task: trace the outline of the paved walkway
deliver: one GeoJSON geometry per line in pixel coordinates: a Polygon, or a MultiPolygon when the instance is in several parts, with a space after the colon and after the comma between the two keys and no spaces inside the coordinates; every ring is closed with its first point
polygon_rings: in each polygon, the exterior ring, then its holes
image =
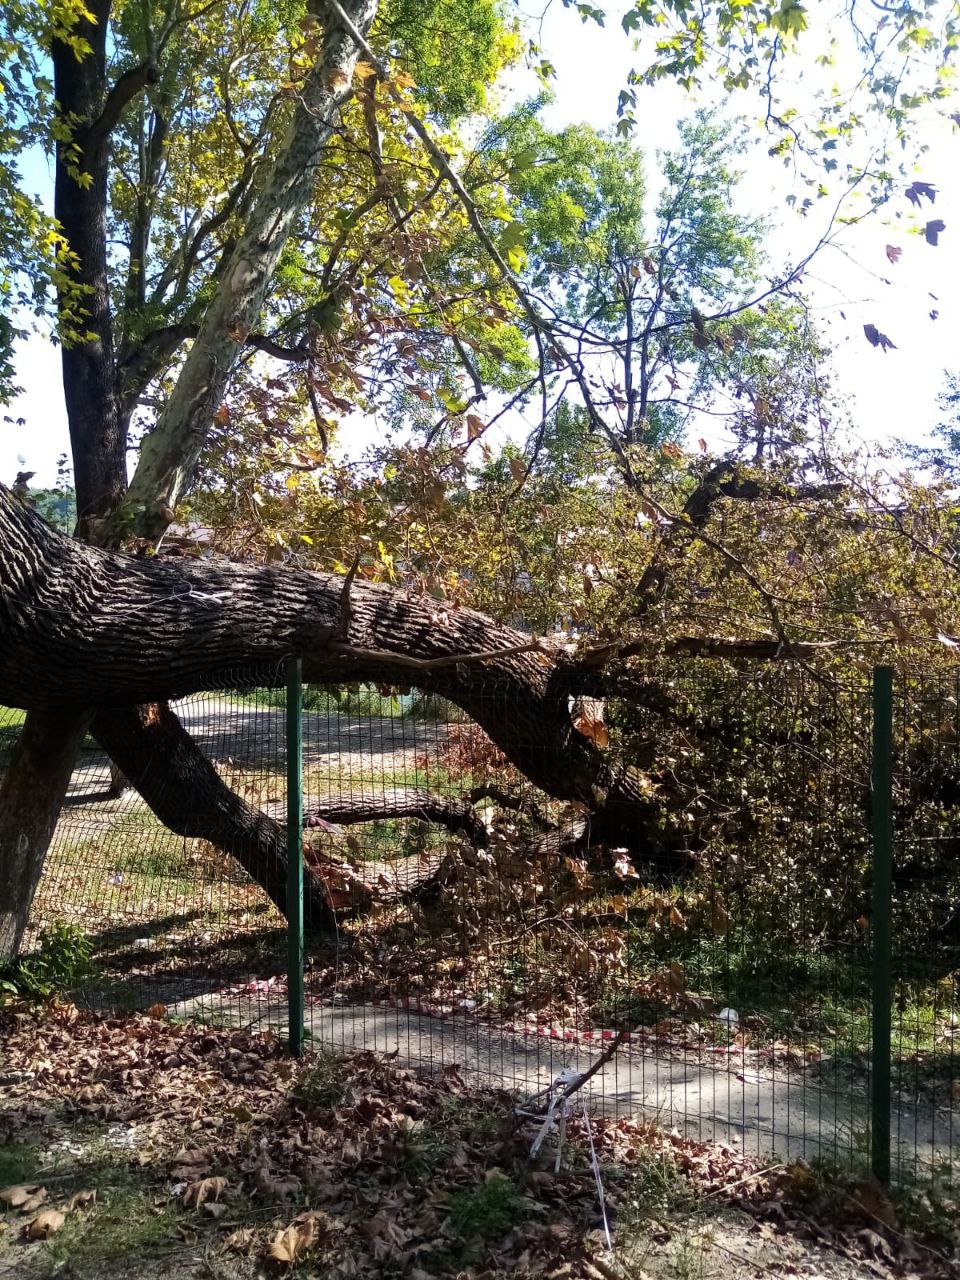
{"type": "MultiPolygon", "coordinates": [[[[697,1053],[658,1053],[651,1047],[633,1043],[621,1047],[611,1061],[591,1079],[584,1091],[593,1107],[622,1114],[640,1113],[659,1124],[707,1142],[725,1142],[755,1157],[820,1158],[849,1166],[868,1151],[869,1109],[864,1086],[828,1077],[822,1063],[816,1068],[751,1068],[705,1061],[697,1053]]],[[[308,1007],[306,1022],[316,1046],[340,1053],[361,1049],[395,1055],[402,1065],[436,1070],[456,1065],[464,1077],[527,1094],[538,1092],[568,1066],[584,1072],[603,1050],[513,1031],[471,1014],[443,1018],[397,1009],[345,1004],[308,1007]]],[[[931,1100],[895,1098],[892,1115],[894,1152],[904,1172],[944,1161],[960,1134],[960,1113],[931,1100]]],[[[278,991],[231,997],[230,1016],[240,1022],[282,1030],[286,1024],[285,995],[278,991]]],[[[218,992],[175,1005],[170,1011],[184,1016],[224,1015],[224,993],[218,992]]]]}

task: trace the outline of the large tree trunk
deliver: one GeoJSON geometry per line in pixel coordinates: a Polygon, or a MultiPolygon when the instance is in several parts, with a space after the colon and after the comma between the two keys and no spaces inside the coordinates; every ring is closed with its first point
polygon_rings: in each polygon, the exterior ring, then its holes
{"type": "Polygon", "coordinates": [[[66,711],[50,707],[30,713],[16,745],[7,771],[0,783],[0,961],[18,954],[45,856],[89,717],[83,711],[66,711]]]}
{"type": "MultiPolygon", "coordinates": [[[[62,263],[68,285],[57,293],[60,319],[68,340],[61,352],[63,386],[73,454],[79,536],[94,536],[126,488],[126,424],[120,420],[114,389],[115,376],[107,258],[107,135],[100,127],[106,100],[106,50],[111,0],[92,0],[89,18],[79,17],[71,34],[88,42],[89,52],[80,58],[72,45],[53,39],[51,47],[57,102],[71,134],[58,143],[53,208],[71,252],[62,263]]],[[[0,958],[14,954],[20,945],[50,838],[55,826],[88,717],[76,708],[69,714],[30,712],[0,788],[0,958]]]]}
{"type": "MultiPolygon", "coordinates": [[[[85,336],[64,346],[62,368],[77,490],[79,536],[98,543],[125,536],[127,524],[108,525],[126,493],[126,451],[131,399],[121,405],[114,354],[107,253],[109,139],[126,105],[157,77],[150,60],[123,73],[108,91],[106,55],[112,0],[91,0],[89,18],[79,18],[72,34],[85,40],[90,50],[81,57],[67,44],[54,40],[51,50],[58,107],[71,132],[58,148],[54,204],[72,255],[64,263],[71,285],[57,295],[63,322],[85,336]]],[[[160,532],[192,472],[241,346],[258,315],[291,226],[313,191],[318,161],[342,103],[349,94],[358,48],[333,18],[328,20],[319,54],[298,97],[292,121],[209,308],[163,419],[141,458],[135,483],[141,511],[148,514],[140,530],[160,532]]],[[[9,798],[0,817],[0,887],[32,877],[19,899],[29,903],[44,861],[39,834],[52,833],[70,775],[66,753],[72,730],[53,718],[46,723],[46,742],[29,716],[24,732],[32,745],[28,754],[17,753],[4,782],[9,798]],[[11,798],[30,793],[33,800],[28,827],[20,827],[27,811],[11,798]],[[18,858],[21,835],[32,851],[29,870],[18,858]]],[[[177,754],[181,777],[197,781],[196,803],[201,810],[207,799],[202,755],[187,740],[177,754]]],[[[356,26],[365,32],[376,10],[378,0],[348,0],[344,8],[356,26]]],[[[245,849],[248,835],[236,810],[230,843],[245,849]]],[[[168,784],[175,785],[178,771],[160,759],[154,771],[168,770],[168,784]]],[[[137,717],[117,726],[118,735],[130,739],[137,717]]],[[[25,918],[11,932],[22,937],[25,918]]]]}
{"type": "Polygon", "coordinates": [[[107,243],[108,175],[108,132],[99,127],[106,99],[106,48],[112,0],[96,0],[91,6],[91,20],[79,18],[74,35],[88,41],[90,52],[79,58],[74,47],[54,39],[51,48],[57,102],[63,116],[71,122],[70,137],[58,143],[55,177],[54,212],[71,251],[65,270],[74,287],[57,293],[61,323],[85,333],[85,340],[66,341],[61,352],[62,377],[72,449],[80,537],[89,535],[122,498],[126,484],[126,429],[120,419],[116,397],[112,315],[110,306],[107,243]]]}
{"type": "MultiPolygon", "coordinates": [[[[563,654],[531,650],[528,638],[471,610],[439,610],[435,601],[382,585],[354,582],[348,594],[340,576],[275,568],[156,558],[139,559],[86,547],[59,536],[0,486],[0,701],[26,707],[60,704],[113,706],[179,697],[206,687],[229,671],[259,672],[266,681],[288,655],[303,657],[305,678],[322,684],[370,679],[411,684],[445,695],[472,715],[507,756],[534,784],[556,798],[577,801],[589,811],[594,836],[608,840],[647,829],[655,807],[644,778],[632,770],[614,765],[573,725],[569,709],[573,666],[563,654]]],[[[116,761],[130,776],[130,768],[122,757],[116,761]]]]}

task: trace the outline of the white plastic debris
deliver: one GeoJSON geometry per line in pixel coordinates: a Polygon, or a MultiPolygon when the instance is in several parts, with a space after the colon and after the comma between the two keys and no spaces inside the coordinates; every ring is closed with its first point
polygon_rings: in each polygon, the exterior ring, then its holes
{"type": "Polygon", "coordinates": [[[568,1066],[562,1070],[554,1080],[554,1087],[565,1089],[579,1081],[582,1073],[576,1068],[572,1066],[568,1066]]]}
{"type": "Polygon", "coordinates": [[[735,1009],[729,1008],[723,1008],[717,1015],[717,1020],[726,1023],[729,1027],[739,1024],[739,1014],[735,1009]]]}
{"type": "Polygon", "coordinates": [[[135,938],[133,945],[135,949],[148,949],[152,946],[152,942],[149,937],[135,938]]]}

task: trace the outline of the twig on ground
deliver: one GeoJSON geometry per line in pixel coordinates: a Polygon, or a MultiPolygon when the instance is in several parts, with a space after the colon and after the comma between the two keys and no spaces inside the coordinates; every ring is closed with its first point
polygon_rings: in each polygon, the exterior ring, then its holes
{"type": "Polygon", "coordinates": [[[750,1173],[732,1183],[718,1187],[707,1193],[704,1198],[708,1199],[712,1197],[724,1194],[754,1179],[787,1167],[783,1161],[750,1173]]]}

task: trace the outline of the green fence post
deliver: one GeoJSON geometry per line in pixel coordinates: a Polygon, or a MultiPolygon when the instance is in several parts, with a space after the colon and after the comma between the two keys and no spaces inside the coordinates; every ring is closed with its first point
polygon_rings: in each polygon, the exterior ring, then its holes
{"type": "Polygon", "coordinates": [[[886,666],[874,668],[873,678],[872,827],[873,859],[872,895],[872,1010],[871,1097],[871,1165],[874,1176],[882,1183],[889,1183],[891,1170],[891,1084],[892,1064],[891,1041],[892,967],[892,868],[893,846],[892,797],[893,700],[893,668],[886,666]]]}
{"type": "Polygon", "coordinates": [[[288,659],[286,695],[287,811],[287,867],[288,1007],[289,1047],[292,1054],[302,1056],[304,1040],[304,922],[302,837],[303,827],[302,772],[303,757],[302,734],[302,659],[288,659]]]}

